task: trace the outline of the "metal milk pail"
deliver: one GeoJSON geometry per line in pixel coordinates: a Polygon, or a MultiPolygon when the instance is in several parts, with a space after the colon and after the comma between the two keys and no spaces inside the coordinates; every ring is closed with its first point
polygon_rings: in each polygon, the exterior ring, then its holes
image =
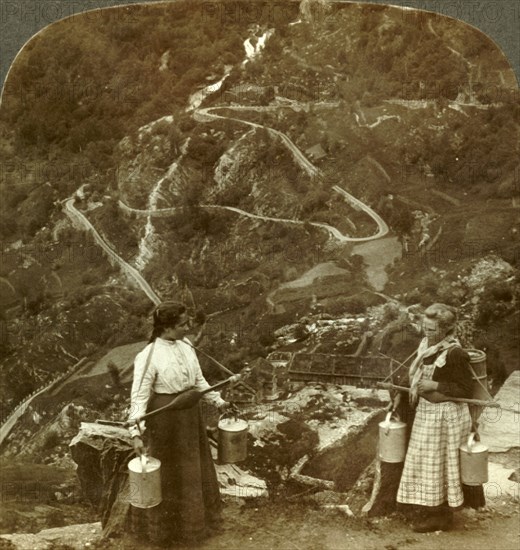
{"type": "Polygon", "coordinates": [[[406,455],[406,423],[391,418],[392,412],[388,412],[384,421],[379,423],[379,459],[384,462],[393,463],[403,462],[406,455]]]}
{"type": "Polygon", "coordinates": [[[460,458],[461,480],[463,484],[472,486],[485,484],[488,480],[488,448],[482,443],[473,441],[476,435],[473,431],[469,437],[467,443],[460,445],[460,458]]]}
{"type": "Polygon", "coordinates": [[[129,501],[132,506],[139,508],[150,508],[156,506],[161,503],[162,499],[161,486],[160,467],[161,463],[158,459],[143,455],[133,458],[128,464],[129,474],[129,501]]]}
{"type": "Polygon", "coordinates": [[[235,463],[245,460],[247,456],[247,446],[248,424],[244,418],[225,413],[220,418],[218,424],[218,460],[222,463],[235,463]]]}
{"type": "MultiPolygon", "coordinates": [[[[465,349],[470,358],[470,364],[473,370],[472,377],[473,381],[471,398],[485,401],[491,399],[488,389],[488,385],[486,361],[486,353],[480,350],[474,349],[465,349]]],[[[469,408],[473,423],[477,422],[482,412],[484,407],[470,403],[469,408]]]]}

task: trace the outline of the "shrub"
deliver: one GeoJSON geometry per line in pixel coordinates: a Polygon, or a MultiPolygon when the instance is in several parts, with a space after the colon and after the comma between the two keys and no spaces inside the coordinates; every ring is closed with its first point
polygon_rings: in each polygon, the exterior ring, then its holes
{"type": "Polygon", "coordinates": [[[295,329],[293,334],[296,339],[298,340],[302,340],[306,339],[309,335],[309,334],[305,326],[306,325],[298,324],[295,329]]]}
{"type": "Polygon", "coordinates": [[[340,299],[332,301],[327,301],[326,310],[326,312],[331,314],[332,315],[339,315],[343,314],[346,310],[346,306],[345,304],[346,300],[340,298],[340,299]]]}
{"type": "Polygon", "coordinates": [[[439,278],[432,274],[428,274],[422,278],[420,285],[420,290],[422,294],[429,294],[436,295],[437,289],[439,285],[439,278]]]}
{"type": "Polygon", "coordinates": [[[86,272],[82,275],[81,279],[81,283],[84,285],[89,285],[98,282],[98,277],[94,274],[91,272],[86,272]]]}
{"type": "Polygon", "coordinates": [[[407,293],[404,297],[404,303],[407,305],[411,305],[419,303],[421,300],[422,293],[416,288],[415,289],[407,293]]]}
{"type": "Polygon", "coordinates": [[[268,347],[273,344],[275,340],[274,333],[272,327],[266,326],[261,326],[259,335],[258,336],[258,342],[264,347],[268,347]]]}
{"type": "Polygon", "coordinates": [[[424,292],[420,294],[420,303],[423,307],[427,307],[434,303],[437,299],[436,295],[432,294],[428,292],[424,292]]]}
{"type": "Polygon", "coordinates": [[[362,299],[358,297],[348,298],[345,304],[345,308],[348,313],[357,314],[366,312],[366,305],[362,299]]]}
{"type": "Polygon", "coordinates": [[[46,434],[42,447],[44,450],[48,450],[53,448],[60,444],[60,438],[59,434],[55,430],[51,430],[46,434]]]}
{"type": "Polygon", "coordinates": [[[366,312],[367,305],[366,300],[359,296],[353,296],[351,297],[345,297],[337,299],[334,303],[328,304],[326,308],[327,312],[333,315],[339,315],[343,313],[358,314],[366,312]]]}
{"type": "Polygon", "coordinates": [[[399,307],[396,305],[392,303],[388,303],[384,305],[383,322],[386,324],[397,319],[399,316],[399,307]]]}
{"type": "MultiPolygon", "coordinates": [[[[62,511],[58,510],[50,510],[46,515],[46,524],[48,528],[63,527],[66,523],[62,511]]],[[[73,548],[73,547],[61,545],[60,546],[56,546],[53,544],[52,548],[56,549],[59,548],[65,550],[65,548],[73,548]]]]}
{"type": "Polygon", "coordinates": [[[487,283],[485,287],[480,299],[476,321],[477,326],[485,326],[495,319],[499,319],[508,315],[512,308],[513,290],[510,284],[505,281],[495,281],[487,283]]]}
{"type": "Polygon", "coordinates": [[[302,212],[305,214],[318,211],[319,210],[326,209],[327,207],[326,203],[329,198],[329,194],[324,191],[315,189],[310,192],[305,198],[302,202],[302,212]]]}
{"type": "Polygon", "coordinates": [[[505,301],[510,302],[513,298],[513,291],[511,287],[508,282],[502,281],[497,282],[488,284],[485,290],[485,294],[490,294],[495,300],[500,301],[505,301]]]}

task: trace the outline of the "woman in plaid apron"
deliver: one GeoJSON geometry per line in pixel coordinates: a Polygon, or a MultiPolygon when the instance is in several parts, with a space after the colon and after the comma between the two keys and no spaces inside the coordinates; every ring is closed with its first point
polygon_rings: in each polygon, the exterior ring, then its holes
{"type": "Polygon", "coordinates": [[[448,529],[452,522],[452,509],[461,507],[464,501],[463,487],[460,480],[459,447],[467,438],[471,430],[471,420],[467,403],[454,403],[450,398],[470,398],[472,391],[472,379],[469,363],[470,359],[454,335],[456,316],[454,309],[443,304],[434,304],[426,309],[423,324],[424,338],[418,348],[416,357],[410,368],[410,405],[417,408],[397,497],[397,502],[422,506],[424,518],[413,527],[415,531],[424,532],[448,529]]]}

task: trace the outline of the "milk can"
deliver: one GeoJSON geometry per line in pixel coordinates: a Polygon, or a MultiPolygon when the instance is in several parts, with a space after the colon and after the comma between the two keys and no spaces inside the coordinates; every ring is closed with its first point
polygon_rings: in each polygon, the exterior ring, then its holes
{"type": "Polygon", "coordinates": [[[139,457],[135,457],[128,463],[129,475],[129,501],[132,506],[139,508],[150,508],[158,505],[162,502],[160,470],[161,461],[155,458],[146,456],[143,454],[139,457]]]}
{"type": "Polygon", "coordinates": [[[403,462],[406,454],[406,424],[398,419],[392,419],[392,412],[389,410],[384,421],[379,423],[379,459],[384,462],[393,463],[403,462]]]}
{"type": "MultiPolygon", "coordinates": [[[[475,349],[465,349],[470,358],[470,364],[472,371],[472,391],[471,398],[484,401],[492,399],[488,390],[488,386],[486,362],[486,355],[483,351],[475,349]]],[[[474,425],[476,424],[484,408],[484,407],[474,404],[469,404],[470,414],[474,425]]]]}
{"type": "Polygon", "coordinates": [[[460,458],[461,480],[463,484],[472,486],[485,484],[488,480],[488,449],[483,443],[473,441],[477,433],[473,432],[468,436],[468,441],[460,446],[460,458]]]}
{"type": "Polygon", "coordinates": [[[218,424],[218,459],[220,463],[235,463],[245,460],[247,456],[247,445],[248,425],[247,420],[240,416],[230,413],[224,413],[220,418],[218,424]]]}

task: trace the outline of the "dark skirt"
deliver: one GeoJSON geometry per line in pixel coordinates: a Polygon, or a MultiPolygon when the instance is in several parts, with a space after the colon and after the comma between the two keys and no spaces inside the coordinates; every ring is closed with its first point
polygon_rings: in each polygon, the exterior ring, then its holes
{"type": "MultiPolygon", "coordinates": [[[[153,542],[162,543],[177,540],[195,541],[205,538],[211,529],[220,523],[221,506],[220,493],[205,427],[202,417],[200,403],[191,408],[180,410],[165,410],[147,420],[147,436],[151,455],[161,461],[161,478],[162,502],[158,506],[145,510],[140,510],[132,507],[132,530],[153,542]]],[[[153,394],[148,405],[147,413],[155,410],[169,403],[176,396],[169,394],[153,394]]]]}

